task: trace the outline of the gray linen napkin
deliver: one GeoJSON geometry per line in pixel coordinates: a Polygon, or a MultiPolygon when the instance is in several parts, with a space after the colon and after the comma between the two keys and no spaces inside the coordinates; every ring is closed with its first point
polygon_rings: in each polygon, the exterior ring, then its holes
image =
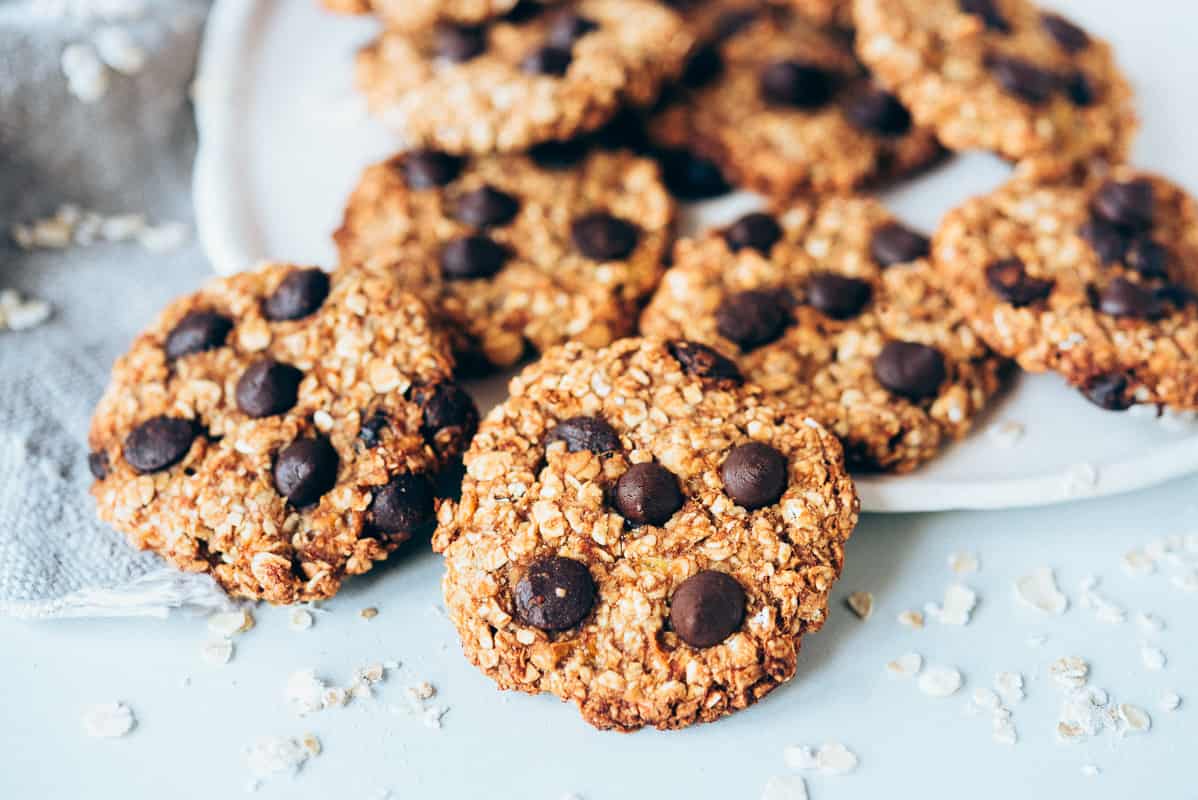
{"type": "MultiPolygon", "coordinates": [[[[189,191],[195,136],[188,97],[207,0],[0,0],[0,287],[49,302],[54,311],[46,323],[23,330],[0,330],[0,614],[29,617],[161,614],[174,607],[213,608],[227,602],[209,577],[177,574],[155,555],[135,552],[122,537],[97,520],[88,490],[86,437],[91,411],[103,390],[112,361],[170,298],[198,287],[211,273],[192,237],[169,252],[152,252],[155,242],[98,243],[53,249],[17,247],[10,226],[46,217],[67,202],[106,216],[144,213],[151,223],[191,222],[189,191]]],[[[118,238],[139,227],[138,221],[116,220],[98,234],[118,238]]],[[[93,238],[95,218],[74,232],[81,239],[93,238]]]]}

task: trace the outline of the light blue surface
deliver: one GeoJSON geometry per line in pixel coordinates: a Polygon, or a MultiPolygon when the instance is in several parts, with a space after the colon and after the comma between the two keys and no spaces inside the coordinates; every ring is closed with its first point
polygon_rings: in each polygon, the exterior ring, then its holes
{"type": "Polygon", "coordinates": [[[862,767],[851,776],[808,778],[812,800],[877,800],[884,797],[999,799],[1052,797],[1125,798],[1152,789],[1154,798],[1194,798],[1193,761],[1198,724],[1198,594],[1183,594],[1164,574],[1132,579],[1119,567],[1122,553],[1159,535],[1194,531],[1196,480],[1188,479],[1139,494],[1037,511],[869,517],[852,540],[828,627],[805,642],[798,680],[751,709],[719,723],[674,733],[611,734],[589,730],[572,708],[547,697],[501,696],[461,658],[450,624],[431,608],[440,572],[435,556],[405,557],[376,576],[352,583],[307,632],[289,631],[286,610],[262,609],[255,630],[237,639],[237,653],[229,666],[209,667],[199,655],[208,633],[202,620],[33,623],[0,622],[0,704],[6,720],[0,731],[0,798],[206,798],[242,795],[249,777],[240,749],[259,735],[317,733],[325,749],[296,779],[267,782],[257,797],[374,799],[384,786],[398,798],[507,798],[557,800],[570,791],[590,800],[641,798],[757,798],[770,775],[786,773],[781,750],[788,744],[842,741],[860,755],[862,767]],[[1057,744],[1054,731],[1060,695],[1044,670],[1061,655],[1082,655],[1092,663],[1093,684],[1152,713],[1152,732],[1120,741],[1107,735],[1082,745],[1057,744]],[[403,660],[408,681],[392,676],[374,699],[299,719],[287,706],[283,690],[289,672],[307,666],[342,683],[357,665],[389,658],[403,660]],[[979,553],[983,570],[964,580],[981,595],[972,623],[960,629],[931,622],[920,632],[898,625],[896,614],[940,599],[951,579],[946,556],[960,549],[979,553]],[[965,714],[969,692],[1003,670],[1019,670],[1028,678],[1028,700],[1012,706],[1021,741],[1012,748],[992,743],[988,719],[965,714]],[[909,650],[962,669],[967,683],[958,696],[937,700],[884,673],[885,662],[909,650]],[[1040,565],[1053,566],[1073,606],[1063,617],[1050,618],[1015,603],[1012,580],[1040,565]],[[79,726],[86,705],[114,699],[129,702],[139,718],[136,730],[121,740],[89,740],[79,726]],[[405,684],[430,679],[450,709],[439,732],[387,709],[403,700],[405,684]],[[1131,612],[1125,625],[1106,625],[1077,604],[1077,583],[1089,574],[1102,576],[1105,596],[1131,612]],[[1167,629],[1152,638],[1169,657],[1165,671],[1148,672],[1140,660],[1141,631],[1129,617],[1148,610],[1166,619],[1167,629]],[[878,597],[874,616],[864,624],[844,608],[842,599],[851,590],[870,590],[878,597]],[[1156,707],[1165,690],[1183,695],[1182,709],[1168,715],[1156,707]],[[1079,769],[1089,762],[1103,769],[1099,777],[1084,778],[1079,769]],[[377,605],[380,616],[366,622],[356,612],[377,605]],[[1041,648],[1027,645],[1037,633],[1050,637],[1041,648]]]}

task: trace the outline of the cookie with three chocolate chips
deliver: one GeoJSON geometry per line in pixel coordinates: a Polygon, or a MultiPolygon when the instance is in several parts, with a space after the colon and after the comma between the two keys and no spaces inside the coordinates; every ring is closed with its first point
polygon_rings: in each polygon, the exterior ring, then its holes
{"type": "Polygon", "coordinates": [[[956,150],[987,149],[1017,163],[1024,177],[1059,178],[1081,162],[1100,161],[1116,164],[1126,160],[1137,126],[1131,87],[1117,64],[1111,46],[1060,15],[1044,11],[1029,0],[859,0],[854,5],[857,52],[876,77],[908,107],[915,122],[934,130],[946,147],[956,150]]]}
{"type": "Polygon", "coordinates": [[[1121,410],[1138,403],[1167,405],[1181,410],[1198,408],[1198,201],[1163,177],[1122,166],[1103,176],[1037,185],[1015,180],[990,195],[967,202],[946,217],[934,240],[934,257],[957,306],[991,347],[1033,372],[1057,371],[1104,409],[1121,410]]]}
{"type": "Polygon", "coordinates": [[[553,349],[511,382],[510,397],[487,417],[467,454],[461,502],[442,506],[433,545],[445,556],[444,600],[467,658],[504,689],[553,694],[576,704],[586,721],[602,729],[676,728],[720,718],[752,704],[794,676],[802,635],[818,630],[827,618],[829,593],[843,566],[843,548],[858,519],[858,502],[837,439],[814,420],[745,383],[730,360],[697,343],[625,339],[605,349],[592,350],[575,343],[553,349]]]}
{"type": "Polygon", "coordinates": [[[541,146],[530,153],[463,158],[432,151],[411,151],[369,168],[349,201],[342,227],[336,234],[342,266],[387,274],[425,300],[451,332],[455,349],[467,359],[504,367],[516,363],[528,350],[539,351],[572,340],[599,347],[633,331],[640,305],[657,284],[672,235],[675,207],[654,162],[625,151],[613,152],[571,143],[541,146]]]}
{"type": "Polygon", "coordinates": [[[325,272],[276,263],[252,272],[212,281],[200,291],[172,302],[114,365],[110,384],[95,412],[89,437],[93,492],[101,518],[123,532],[135,546],[157,552],[185,572],[209,572],[232,596],[286,603],[332,597],[345,577],[365,572],[415,534],[430,532],[435,520],[435,478],[460,457],[477,426],[478,414],[471,399],[452,379],[453,363],[446,338],[432,326],[425,306],[388,275],[325,272]]]}
{"type": "Polygon", "coordinates": [[[673,265],[643,315],[641,329],[644,335],[700,341],[717,349],[738,365],[745,378],[763,387],[777,402],[804,410],[841,438],[851,467],[904,473],[933,458],[946,440],[960,438],[1000,387],[1003,364],[984,344],[950,303],[944,284],[927,261],[929,242],[924,236],[902,225],[876,200],[867,197],[839,196],[797,203],[775,213],[751,213],[728,227],[677,243],[673,265]]]}
{"type": "Polygon", "coordinates": [[[651,138],[661,146],[688,150],[715,163],[730,182],[782,200],[804,191],[843,191],[908,175],[936,160],[942,151],[933,134],[915,125],[900,100],[873,83],[854,55],[847,38],[824,30],[792,11],[733,0],[713,0],[705,5],[695,32],[702,43],[692,55],[683,74],[682,86],[650,123],[651,138]]]}
{"type": "Polygon", "coordinates": [[[544,8],[535,3],[522,3],[504,17],[476,25],[442,23],[414,30],[389,30],[359,54],[357,80],[373,112],[399,132],[406,145],[462,154],[519,151],[548,140],[565,140],[601,127],[624,106],[647,106],[655,103],[662,85],[680,74],[692,42],[676,12],[651,0],[572,0],[544,8]]]}

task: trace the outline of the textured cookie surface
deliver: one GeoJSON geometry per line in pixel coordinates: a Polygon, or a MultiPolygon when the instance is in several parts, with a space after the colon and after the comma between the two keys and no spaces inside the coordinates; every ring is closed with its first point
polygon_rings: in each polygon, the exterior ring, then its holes
{"type": "Polygon", "coordinates": [[[852,28],[852,0],[772,0],[772,2],[789,5],[814,23],[826,27],[830,26],[842,29],[852,28]]]}
{"type": "Polygon", "coordinates": [[[692,43],[676,12],[648,0],[577,0],[535,13],[518,10],[507,17],[477,27],[440,26],[407,32],[390,31],[359,54],[358,81],[373,111],[398,131],[407,147],[434,147],[457,154],[522,150],[542,141],[568,139],[602,126],[625,104],[642,106],[654,103],[664,81],[677,77],[692,43]]]}
{"type": "MultiPolygon", "coordinates": [[[[462,24],[478,24],[510,12],[519,4],[519,0],[324,0],[325,7],[340,13],[374,13],[387,25],[395,28],[414,29],[427,27],[439,22],[462,24]]],[[[540,0],[540,5],[551,5],[555,0],[540,0]]]]}
{"type": "Polygon", "coordinates": [[[656,286],[671,236],[675,205],[663,187],[656,163],[624,152],[579,152],[556,146],[530,155],[507,155],[460,159],[419,150],[369,168],[350,200],[343,226],[336,235],[343,265],[395,275],[405,287],[424,298],[456,333],[455,348],[462,353],[503,367],[517,362],[529,347],[539,351],[572,339],[598,347],[634,330],[640,303],[656,286]]]}
{"type": "Polygon", "coordinates": [[[175,301],[114,365],[111,382],[95,413],[89,438],[95,497],[102,518],[126,534],[133,545],[158,552],[183,570],[211,573],[231,595],[285,603],[333,596],[345,576],[364,572],[435,518],[433,482],[438,472],[462,453],[478,422],[473,403],[451,380],[452,363],[446,339],[432,329],[423,304],[384,275],[327,275],[317,270],[270,264],[259,271],[214,281],[195,294],[175,301]]]}
{"type": "Polygon", "coordinates": [[[935,456],[945,439],[962,437],[1000,384],[1001,364],[954,308],[927,260],[928,240],[898,225],[881,203],[869,198],[840,197],[793,205],[776,216],[752,214],[725,230],[677,243],[673,266],[642,317],[642,332],[647,336],[691,339],[709,344],[735,360],[746,378],[768,390],[782,404],[803,408],[841,438],[852,467],[906,472],[935,456]]]}
{"type": "Polygon", "coordinates": [[[947,147],[959,150],[988,149],[1019,163],[1025,177],[1059,177],[1080,161],[1101,160],[1119,164],[1126,157],[1137,126],[1129,84],[1117,66],[1110,46],[1057,15],[1045,13],[1029,0],[859,0],[854,4],[858,53],[877,78],[901,98],[918,123],[931,127],[947,147]]]}
{"type": "Polygon", "coordinates": [[[1198,261],[1198,205],[1184,190],[1164,179],[1124,167],[1088,182],[1033,185],[1013,181],[990,196],[971,200],[947,216],[934,241],[934,258],[959,307],[993,348],[1015,359],[1029,371],[1055,370],[1104,408],[1123,409],[1134,403],[1157,403],[1184,409],[1198,408],[1198,261]]]}
{"type": "Polygon", "coordinates": [[[794,675],[801,636],[823,626],[831,585],[841,572],[844,544],[857,521],[858,503],[836,438],[808,419],[771,403],[759,389],[744,387],[730,364],[698,346],[626,339],[598,352],[572,344],[553,350],[512,382],[510,399],[488,415],[466,458],[467,470],[460,505],[442,507],[434,545],[446,556],[445,601],[468,658],[505,689],[549,693],[576,704],[587,721],[600,728],[678,727],[716,719],[748,706],[794,675]]]}

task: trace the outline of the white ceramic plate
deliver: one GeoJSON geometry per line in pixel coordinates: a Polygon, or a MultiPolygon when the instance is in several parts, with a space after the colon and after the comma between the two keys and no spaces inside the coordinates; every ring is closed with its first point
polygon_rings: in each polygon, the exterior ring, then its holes
{"type": "MultiPolygon", "coordinates": [[[[363,167],[397,150],[394,138],[368,119],[352,87],[353,53],[376,32],[370,21],[338,18],[322,13],[314,0],[218,0],[209,21],[196,94],[201,143],[194,180],[200,237],[217,271],[225,274],[246,268],[265,257],[331,266],[336,256],[329,236],[338,224],[343,204],[363,167]]],[[[860,478],[863,506],[870,511],[919,511],[1040,505],[1143,488],[1198,469],[1198,425],[1182,420],[1159,421],[1131,414],[1111,414],[1095,409],[1053,375],[1022,376],[978,425],[976,433],[912,476],[860,478]],[[1004,421],[1022,424],[1027,432],[1014,447],[1000,447],[986,430],[1004,421]]],[[[1144,165],[1165,170],[1194,188],[1198,159],[1179,134],[1198,127],[1198,104],[1174,102],[1187,94],[1184,71],[1151,55],[1151,48],[1127,47],[1142,61],[1128,66],[1140,83],[1142,111],[1151,124],[1140,143],[1144,165]]],[[[888,203],[910,223],[930,230],[948,208],[971,194],[985,192],[1005,179],[1007,167],[986,155],[967,155],[885,197],[888,203]]],[[[1104,35],[1118,39],[1121,17],[1135,13],[1130,4],[1096,4],[1075,0],[1055,4],[1104,35]]],[[[751,195],[740,195],[685,210],[684,228],[691,230],[728,221],[757,203],[751,195]]],[[[471,386],[484,412],[503,398],[503,378],[471,386]]],[[[1193,18],[1177,22],[1198,27],[1193,18]]]]}

